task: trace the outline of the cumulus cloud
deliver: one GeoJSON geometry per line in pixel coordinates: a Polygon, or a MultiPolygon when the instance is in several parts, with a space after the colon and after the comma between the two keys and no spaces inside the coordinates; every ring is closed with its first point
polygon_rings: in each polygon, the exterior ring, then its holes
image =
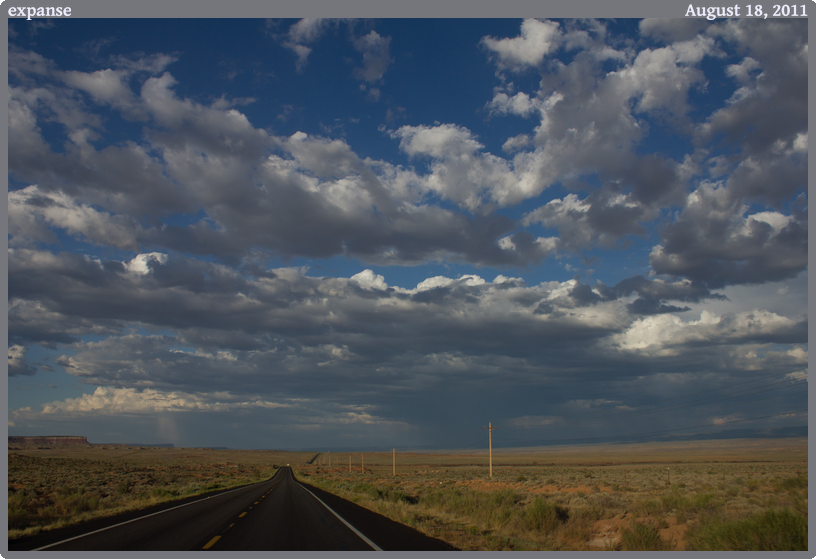
{"type": "Polygon", "coordinates": [[[25,358],[26,348],[20,345],[10,345],[8,349],[8,376],[31,376],[37,373],[37,369],[27,362],[25,358]]]}
{"type": "MultiPolygon", "coordinates": [[[[10,194],[13,244],[53,240],[52,229],[62,229],[82,239],[136,251],[147,245],[234,259],[258,247],[288,255],[326,256],[344,254],[379,263],[417,262],[430,258],[507,263],[528,261],[523,252],[502,249],[497,242],[514,228],[510,220],[495,217],[475,218],[421,203],[426,179],[384,162],[362,161],[345,142],[298,133],[288,138],[273,137],[251,125],[242,113],[219,100],[208,106],[175,96],[175,79],[167,73],[145,79],[138,101],[142,110],[162,128],[149,132],[149,144],[95,149],[86,133],[70,136],[77,149],[64,155],[51,152],[36,124],[37,106],[29,100],[19,106],[18,147],[26,148],[10,155],[12,172],[38,184],[10,194]],[[148,212],[160,215],[203,207],[207,216],[189,225],[142,226],[134,217],[148,212]],[[65,171],[63,178],[43,171],[43,163],[65,171]],[[304,214],[314,215],[314,227],[292,217],[304,214]],[[39,152],[43,159],[36,164],[29,158],[39,152]],[[274,149],[282,150],[284,157],[271,154],[274,149]],[[114,179],[122,171],[127,177],[114,179]]],[[[528,251],[535,262],[541,255],[528,251]]]]}
{"type": "Polygon", "coordinates": [[[306,45],[315,43],[330,25],[332,20],[321,18],[303,18],[290,27],[283,45],[294,52],[297,57],[296,63],[298,71],[302,71],[306,65],[312,48],[306,45]]]}
{"type": "MultiPolygon", "coordinates": [[[[402,59],[398,40],[369,29],[347,37],[350,93],[388,102],[381,115],[392,129],[353,115],[329,116],[327,125],[309,125],[306,108],[269,107],[270,121],[289,128],[284,135],[269,127],[252,104],[269,104],[269,98],[190,92],[181,55],[115,56],[83,67],[12,46],[9,50],[9,253],[9,375],[21,382],[38,371],[26,358],[35,344],[53,354],[54,374],[69,373],[94,392],[12,412],[11,425],[30,429],[55,421],[127,414],[136,422],[152,416],[193,417],[230,417],[306,431],[375,426],[386,435],[413,432],[417,424],[473,422],[490,405],[510,429],[571,429],[568,418],[602,409],[642,410],[640,399],[749,379],[793,370],[807,365],[807,317],[801,309],[807,266],[807,33],[802,21],[642,21],[639,36],[615,36],[606,22],[589,20],[555,22],[526,19],[515,37],[483,36],[481,60],[496,70],[494,91],[471,105],[487,119],[424,121],[414,102],[386,89],[402,59]],[[377,151],[336,126],[351,121],[376,129],[387,146],[377,151]],[[630,247],[641,252],[638,263],[604,270],[604,249],[630,247]],[[468,410],[449,406],[468,386],[468,410]],[[578,275],[552,281],[551,265],[578,275]],[[139,133],[120,136],[119,118],[139,133]],[[393,125],[400,111],[413,120],[393,125]]],[[[295,54],[297,70],[305,70],[313,50],[338,21],[304,18],[274,38],[295,54]]],[[[729,410],[700,407],[696,415],[717,425],[734,416],[729,410]]]]}
{"type": "Polygon", "coordinates": [[[353,44],[355,49],[363,55],[363,66],[355,70],[355,75],[361,80],[368,83],[376,83],[382,79],[391,60],[389,52],[391,37],[383,37],[373,30],[366,35],[355,39],[353,44]]]}
{"type": "MultiPolygon", "coordinates": [[[[765,311],[753,311],[721,316],[717,316],[707,311],[703,311],[698,320],[684,321],[672,314],[645,317],[638,319],[624,332],[615,335],[610,338],[611,343],[618,345],[620,349],[654,353],[660,355],[676,355],[681,351],[686,351],[689,346],[698,346],[727,343],[758,342],[771,343],[783,339],[789,342],[806,343],[806,322],[800,322],[765,311]]],[[[805,363],[807,362],[806,354],[795,352],[791,357],[805,363]]]]}
{"type": "Polygon", "coordinates": [[[542,21],[534,19],[524,19],[519,37],[499,39],[490,36],[482,38],[482,44],[495,58],[499,69],[509,69],[513,71],[520,71],[528,67],[534,67],[540,65],[546,55],[557,49],[562,38],[558,23],[550,21],[542,21]]]}
{"type": "Polygon", "coordinates": [[[72,235],[100,246],[108,245],[127,250],[139,250],[137,239],[143,230],[131,217],[101,212],[86,204],[78,204],[76,200],[61,191],[52,192],[44,191],[35,184],[22,189],[8,192],[9,230],[12,237],[12,245],[33,240],[40,241],[50,241],[55,239],[52,228],[62,229],[72,235]]]}
{"type": "Polygon", "coordinates": [[[730,284],[760,283],[794,277],[807,267],[807,221],[784,215],[778,212],[757,212],[749,215],[749,206],[731,194],[728,188],[720,184],[702,183],[698,189],[688,195],[684,209],[676,220],[666,226],[662,233],[663,243],[654,247],[650,255],[650,262],[655,271],[689,278],[715,288],[730,284]]]}
{"type": "Polygon", "coordinates": [[[641,205],[630,195],[613,193],[601,190],[581,201],[576,194],[570,194],[562,199],[553,199],[543,206],[525,215],[521,223],[526,225],[537,223],[559,230],[562,244],[566,248],[577,251],[596,244],[612,246],[620,239],[628,235],[644,235],[646,230],[637,222],[650,221],[657,216],[657,212],[641,205]]]}
{"type": "MultiPolygon", "coordinates": [[[[79,414],[109,415],[154,413],[158,412],[205,411],[223,412],[255,407],[266,408],[288,407],[292,404],[271,402],[258,399],[247,401],[212,401],[202,395],[179,392],[161,392],[148,388],[144,389],[99,387],[91,394],[85,394],[76,398],[69,398],[63,401],[48,403],[43,406],[42,415],[58,415],[62,416],[79,414]]],[[[229,396],[228,394],[213,394],[214,398],[229,396]]]]}

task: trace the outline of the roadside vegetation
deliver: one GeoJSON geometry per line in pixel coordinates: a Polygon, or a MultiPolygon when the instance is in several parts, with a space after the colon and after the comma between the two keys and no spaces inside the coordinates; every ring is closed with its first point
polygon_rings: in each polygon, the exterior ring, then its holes
{"type": "Polygon", "coordinates": [[[594,467],[504,467],[489,480],[484,469],[448,466],[420,473],[404,471],[394,477],[387,467],[365,471],[320,467],[302,470],[301,479],[464,550],[737,550],[807,550],[807,467],[788,464],[748,463],[744,464],[673,464],[668,481],[666,465],[630,467],[626,473],[620,466],[594,467]]]}
{"type": "Polygon", "coordinates": [[[808,495],[807,440],[795,441],[751,441],[637,446],[571,447],[494,455],[494,477],[489,479],[486,454],[396,454],[396,477],[391,453],[367,453],[362,455],[201,449],[169,449],[120,447],[8,450],[8,539],[198,494],[268,479],[279,465],[292,464],[296,477],[464,550],[766,550],[807,550],[808,495]]]}
{"type": "Polygon", "coordinates": [[[146,449],[140,453],[137,449],[130,449],[135,458],[119,457],[120,452],[109,458],[69,458],[34,456],[9,451],[8,460],[8,538],[12,539],[104,516],[109,516],[130,510],[145,508],[160,503],[260,481],[270,478],[276,471],[275,464],[231,462],[214,463],[193,458],[173,457],[170,453],[146,449]]]}

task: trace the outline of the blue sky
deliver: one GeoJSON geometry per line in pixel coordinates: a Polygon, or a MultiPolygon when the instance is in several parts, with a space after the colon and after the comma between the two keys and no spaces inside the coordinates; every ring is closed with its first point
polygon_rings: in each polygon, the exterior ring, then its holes
{"type": "Polygon", "coordinates": [[[251,448],[408,448],[481,445],[487,421],[503,428],[496,444],[518,446],[561,439],[609,441],[640,433],[658,439],[670,428],[690,436],[738,428],[769,431],[806,424],[807,360],[807,22],[792,20],[601,20],[469,19],[136,20],[9,21],[9,434],[84,434],[93,442],[147,442],[251,448]]]}

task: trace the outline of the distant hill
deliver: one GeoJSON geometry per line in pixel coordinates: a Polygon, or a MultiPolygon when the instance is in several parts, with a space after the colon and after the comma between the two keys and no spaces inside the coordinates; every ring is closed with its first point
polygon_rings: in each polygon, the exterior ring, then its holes
{"type": "Polygon", "coordinates": [[[8,436],[8,446],[75,446],[79,445],[84,446],[91,446],[86,436],[8,436]]]}
{"type": "Polygon", "coordinates": [[[141,447],[148,447],[171,448],[175,448],[172,443],[98,443],[93,446],[118,446],[141,447]]]}
{"type": "Polygon", "coordinates": [[[117,446],[150,447],[175,448],[173,444],[167,443],[96,443],[98,444],[89,443],[86,436],[8,436],[8,442],[9,448],[32,447],[76,446],[117,446]]]}
{"type": "Polygon", "coordinates": [[[737,439],[748,438],[756,439],[771,438],[808,437],[808,428],[805,424],[804,426],[798,426],[769,429],[734,429],[708,434],[694,434],[684,435],[678,434],[656,438],[652,437],[630,438],[616,442],[647,442],[655,440],[660,441],[682,441],[705,440],[737,439]]]}

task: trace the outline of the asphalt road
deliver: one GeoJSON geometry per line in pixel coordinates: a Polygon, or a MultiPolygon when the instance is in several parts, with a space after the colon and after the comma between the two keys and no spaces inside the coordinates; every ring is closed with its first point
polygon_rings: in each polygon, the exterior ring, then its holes
{"type": "Polygon", "coordinates": [[[310,550],[454,550],[451,546],[338,497],[297,481],[290,468],[284,467],[270,480],[204,497],[165,505],[63,529],[9,542],[9,550],[105,551],[210,550],[218,551],[235,550],[271,551],[310,550]]]}

